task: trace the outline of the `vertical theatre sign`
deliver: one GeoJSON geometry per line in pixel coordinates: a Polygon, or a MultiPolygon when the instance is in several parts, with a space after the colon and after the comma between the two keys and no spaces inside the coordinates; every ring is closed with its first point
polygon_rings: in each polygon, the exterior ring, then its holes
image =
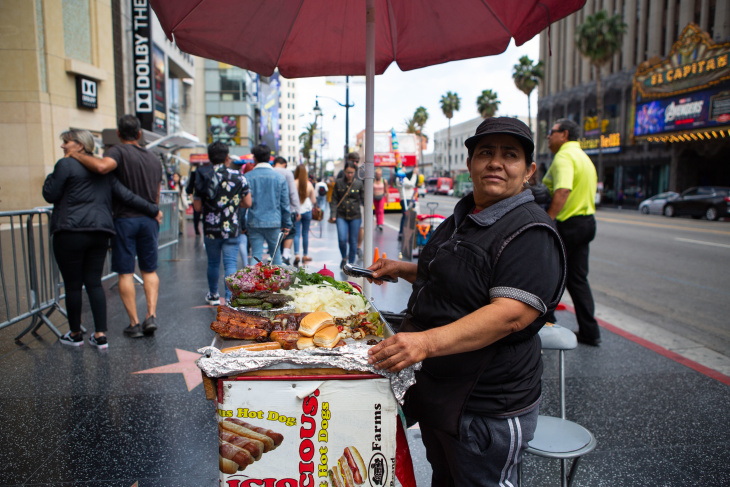
{"type": "Polygon", "coordinates": [[[153,131],[154,104],[152,78],[151,27],[150,16],[151,12],[148,0],[131,0],[132,8],[132,23],[134,74],[134,89],[135,111],[143,129],[153,131]]]}

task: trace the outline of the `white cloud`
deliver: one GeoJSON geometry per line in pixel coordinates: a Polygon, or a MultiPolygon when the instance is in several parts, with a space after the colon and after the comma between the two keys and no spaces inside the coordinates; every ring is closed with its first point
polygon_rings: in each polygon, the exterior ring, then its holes
{"type": "MultiPolygon", "coordinates": [[[[515,87],[512,77],[512,69],[522,55],[528,55],[535,63],[539,56],[539,38],[537,37],[517,48],[512,42],[508,49],[500,55],[448,63],[406,72],[401,71],[393,64],[383,75],[375,77],[374,126],[376,131],[399,130],[404,129],[404,120],[411,117],[417,107],[424,106],[430,114],[425,131],[431,139],[434,132],[447,127],[448,121],[441,111],[439,101],[448,90],[457,93],[461,99],[461,108],[452,119],[452,124],[463,122],[477,117],[476,100],[482,90],[489,89],[496,91],[501,102],[498,115],[527,115],[527,97],[515,87]]],[[[330,146],[325,151],[326,158],[338,157],[344,152],[345,136],[345,109],[326,96],[333,98],[340,103],[345,104],[345,85],[327,85],[324,78],[303,78],[297,80],[297,111],[299,115],[299,133],[303,132],[305,126],[314,121],[312,110],[315,104],[315,96],[320,95],[319,104],[323,111],[323,130],[329,134],[330,146]]],[[[365,90],[364,77],[360,77],[362,84],[350,84],[350,103],[355,105],[349,112],[349,123],[350,145],[354,147],[356,134],[365,128],[365,90]]],[[[536,116],[537,104],[537,89],[531,97],[532,116],[536,116]]],[[[433,148],[430,142],[429,151],[433,148]]]]}

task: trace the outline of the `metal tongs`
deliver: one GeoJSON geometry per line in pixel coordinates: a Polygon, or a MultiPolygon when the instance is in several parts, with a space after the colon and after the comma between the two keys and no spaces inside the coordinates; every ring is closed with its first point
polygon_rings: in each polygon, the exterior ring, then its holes
{"type": "Polygon", "coordinates": [[[270,257],[269,264],[270,266],[272,262],[286,235],[283,231],[279,233],[276,245],[274,249],[270,254],[270,257]]]}

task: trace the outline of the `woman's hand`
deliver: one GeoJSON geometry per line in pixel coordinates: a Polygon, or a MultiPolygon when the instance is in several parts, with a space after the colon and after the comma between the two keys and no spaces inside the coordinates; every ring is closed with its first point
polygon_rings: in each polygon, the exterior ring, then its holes
{"type": "Polygon", "coordinates": [[[377,278],[387,276],[403,279],[413,284],[417,275],[417,264],[382,258],[372,264],[368,269],[373,271],[373,279],[367,278],[369,282],[374,283],[378,285],[382,285],[384,281],[377,278]]]}
{"type": "Polygon", "coordinates": [[[376,278],[383,276],[390,276],[395,278],[399,278],[399,268],[400,261],[396,261],[389,259],[384,259],[382,258],[372,264],[368,269],[374,271],[373,274],[374,279],[367,278],[368,281],[377,285],[382,285],[384,281],[376,278]]]}
{"type": "Polygon", "coordinates": [[[332,217],[331,216],[328,220],[329,223],[336,223],[336,218],[332,217]]]}
{"type": "Polygon", "coordinates": [[[390,372],[395,373],[409,366],[422,361],[428,357],[429,349],[429,344],[425,333],[399,333],[373,346],[368,352],[369,356],[368,363],[373,364],[375,369],[380,370],[386,370],[390,372]]]}

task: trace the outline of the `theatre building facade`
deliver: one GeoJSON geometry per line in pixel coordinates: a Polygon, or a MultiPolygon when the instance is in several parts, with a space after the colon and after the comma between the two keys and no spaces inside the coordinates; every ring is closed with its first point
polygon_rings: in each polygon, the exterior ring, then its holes
{"type": "Polygon", "coordinates": [[[637,12],[637,18],[623,18],[628,25],[622,48],[602,76],[604,112],[600,129],[596,118],[596,85],[594,72],[575,49],[574,31],[595,5],[589,0],[583,10],[553,26],[549,39],[547,33],[542,33],[540,58],[546,65],[544,84],[539,89],[536,160],[539,166],[549,167],[553,157],[547,146],[546,134],[556,120],[567,117],[581,126],[580,144],[598,167],[598,140],[603,144],[599,180],[604,205],[636,206],[643,199],[664,191],[681,191],[699,185],[730,186],[730,44],[730,2],[697,3],[695,8],[682,10],[687,2],[638,1],[617,2],[616,8],[637,12]]]}

